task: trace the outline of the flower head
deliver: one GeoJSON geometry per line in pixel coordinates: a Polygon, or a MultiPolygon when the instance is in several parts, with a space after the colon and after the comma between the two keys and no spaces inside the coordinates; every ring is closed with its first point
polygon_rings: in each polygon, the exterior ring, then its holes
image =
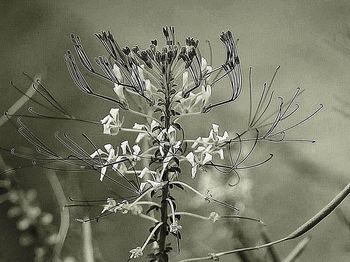
{"type": "Polygon", "coordinates": [[[110,114],[105,117],[101,120],[101,122],[103,125],[104,130],[103,131],[104,134],[113,135],[117,135],[119,132],[124,121],[124,117],[121,122],[120,120],[119,113],[119,109],[112,108],[110,111],[110,114]]]}
{"type": "Polygon", "coordinates": [[[214,223],[220,219],[220,215],[216,212],[211,212],[208,219],[214,223]]]}
{"type": "Polygon", "coordinates": [[[211,161],[212,161],[213,157],[211,153],[210,154],[211,145],[210,145],[206,147],[201,146],[197,148],[194,152],[190,152],[186,157],[186,158],[190,163],[192,165],[192,169],[191,174],[192,174],[192,178],[194,178],[197,172],[198,167],[202,166],[206,164],[211,161]]]}
{"type": "Polygon", "coordinates": [[[149,126],[147,125],[135,123],[133,127],[133,129],[144,131],[139,133],[135,141],[137,143],[138,143],[144,138],[148,136],[152,136],[155,137],[159,134],[159,130],[155,128],[160,126],[160,124],[154,120],[153,119],[149,126]]]}
{"type": "Polygon", "coordinates": [[[141,247],[137,247],[129,251],[130,254],[131,252],[130,259],[138,258],[142,256],[143,256],[143,251],[141,247]]]}
{"type": "Polygon", "coordinates": [[[139,156],[141,149],[137,144],[131,147],[129,145],[128,141],[125,141],[121,143],[122,154],[126,157],[134,164],[135,164],[135,162],[140,160],[140,156],[139,156]]]}
{"type": "Polygon", "coordinates": [[[101,213],[105,213],[106,211],[110,212],[114,212],[114,208],[117,206],[117,202],[112,198],[107,198],[107,205],[106,203],[103,207],[103,211],[102,209],[101,213]]]}
{"type": "Polygon", "coordinates": [[[96,158],[97,157],[105,161],[102,163],[101,170],[100,174],[101,172],[100,180],[102,181],[106,173],[108,165],[114,163],[111,167],[116,168],[118,165],[119,160],[121,160],[121,157],[118,156],[118,154],[111,144],[106,144],[104,147],[106,151],[106,152],[100,149],[97,150],[89,156],[92,158],[96,158]]]}
{"type": "Polygon", "coordinates": [[[180,229],[182,229],[182,226],[178,224],[178,221],[176,220],[174,221],[169,225],[169,229],[170,233],[172,233],[177,234],[180,229]]]}

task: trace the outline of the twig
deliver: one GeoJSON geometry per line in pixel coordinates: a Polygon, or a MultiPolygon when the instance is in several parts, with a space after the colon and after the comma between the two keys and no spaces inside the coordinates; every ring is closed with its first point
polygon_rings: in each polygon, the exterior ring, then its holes
{"type": "Polygon", "coordinates": [[[82,223],[83,239],[83,250],[84,262],[94,262],[93,246],[92,241],[92,236],[91,223],[88,217],[87,217],[83,219],[87,221],[88,222],[82,223]]]}
{"type": "MultiPolygon", "coordinates": [[[[36,89],[31,86],[35,84],[34,82],[32,83],[31,83],[29,88],[28,89],[6,112],[7,114],[0,117],[0,127],[8,121],[11,116],[12,115],[16,113],[27,101],[31,99],[31,97],[35,94],[36,90],[36,89]]],[[[40,76],[37,76],[33,79],[36,81],[41,80],[40,76]]]]}
{"type": "Polygon", "coordinates": [[[298,243],[297,245],[289,254],[282,262],[292,262],[296,261],[296,260],[301,254],[305,249],[311,238],[311,237],[308,236],[298,243]]]}
{"type": "Polygon", "coordinates": [[[261,245],[250,247],[237,249],[216,253],[212,253],[207,256],[194,258],[184,259],[179,262],[201,261],[206,260],[211,260],[211,259],[215,260],[219,259],[219,257],[240,252],[247,251],[257,250],[262,248],[266,248],[274,245],[300,237],[313,228],[320,222],[330,214],[334,211],[334,210],[350,193],[350,182],[333,200],[310,219],[290,234],[287,236],[278,240],[274,241],[261,245]]]}
{"type": "MultiPolygon", "coordinates": [[[[281,260],[277,252],[273,246],[271,246],[267,248],[268,253],[269,253],[271,258],[273,262],[280,262],[281,260]]],[[[263,229],[261,234],[263,239],[265,243],[267,243],[271,242],[271,240],[265,229],[263,229]]]]}
{"type": "Polygon", "coordinates": [[[53,170],[49,170],[46,174],[48,180],[52,188],[58,204],[60,208],[60,214],[61,218],[60,227],[57,238],[57,243],[54,248],[54,261],[59,261],[59,260],[64,243],[68,232],[69,226],[69,210],[66,208],[64,208],[67,203],[67,200],[59,180],[57,176],[53,170]]]}

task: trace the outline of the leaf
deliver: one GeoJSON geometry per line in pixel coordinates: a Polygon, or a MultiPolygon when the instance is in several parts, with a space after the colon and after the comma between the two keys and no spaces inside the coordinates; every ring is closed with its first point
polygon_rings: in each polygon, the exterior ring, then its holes
{"type": "Polygon", "coordinates": [[[180,124],[178,123],[172,123],[172,127],[173,125],[176,129],[181,130],[182,129],[180,124]]]}
{"type": "Polygon", "coordinates": [[[156,192],[153,190],[151,192],[151,198],[153,198],[153,196],[154,196],[156,192]]]}
{"type": "Polygon", "coordinates": [[[159,130],[163,128],[160,126],[155,126],[151,131],[152,133],[156,131],[157,130],[159,130]]]}
{"type": "Polygon", "coordinates": [[[147,214],[153,210],[159,211],[159,207],[155,205],[151,205],[153,206],[150,206],[148,210],[146,211],[146,215],[147,214]]]}
{"type": "Polygon", "coordinates": [[[168,171],[170,172],[174,172],[181,173],[181,169],[177,166],[173,166],[169,168],[168,171]]]}
{"type": "Polygon", "coordinates": [[[175,162],[175,163],[178,167],[180,164],[179,159],[177,157],[173,157],[171,160],[171,162],[175,162]]]}
{"type": "Polygon", "coordinates": [[[182,190],[184,190],[184,187],[182,185],[178,184],[171,184],[181,189],[182,190]]]}

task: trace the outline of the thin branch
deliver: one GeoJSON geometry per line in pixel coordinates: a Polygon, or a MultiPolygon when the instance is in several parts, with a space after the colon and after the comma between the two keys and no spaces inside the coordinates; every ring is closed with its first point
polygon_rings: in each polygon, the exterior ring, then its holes
{"type": "Polygon", "coordinates": [[[269,247],[277,244],[297,238],[303,235],[309,231],[321,222],[325,218],[334,211],[335,208],[339,206],[339,205],[350,193],[350,182],[331,202],[319,211],[319,212],[306,222],[290,234],[283,238],[261,245],[250,247],[237,249],[216,253],[212,253],[207,256],[194,258],[185,259],[180,261],[181,262],[199,261],[208,260],[218,260],[219,257],[240,252],[256,250],[269,247]]]}

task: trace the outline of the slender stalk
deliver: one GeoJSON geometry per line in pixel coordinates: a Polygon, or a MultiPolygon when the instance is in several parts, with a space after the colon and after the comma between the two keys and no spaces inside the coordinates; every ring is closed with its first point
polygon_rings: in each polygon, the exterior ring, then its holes
{"type": "MultiPolygon", "coordinates": [[[[91,222],[89,221],[85,222],[87,223],[82,223],[83,239],[83,250],[84,262],[94,262],[93,246],[92,241],[92,237],[91,222]]],[[[87,216],[85,219],[89,220],[89,218],[87,216]]]]}
{"type": "Polygon", "coordinates": [[[61,217],[60,226],[57,239],[58,239],[57,243],[54,248],[54,261],[59,261],[63,247],[64,243],[66,239],[69,228],[69,218],[70,220],[69,210],[66,208],[64,208],[67,203],[67,200],[60,182],[57,176],[54,171],[49,171],[46,175],[49,182],[52,188],[57,201],[60,208],[60,213],[61,217]]]}
{"type": "MultiPolygon", "coordinates": [[[[148,195],[145,197],[150,201],[139,201],[138,204],[140,205],[144,204],[147,205],[156,205],[159,207],[161,206],[157,203],[151,201],[151,197],[148,195]]],[[[143,146],[144,150],[143,154],[144,154],[149,151],[155,147],[150,147],[148,140],[144,139],[143,140],[143,146]]],[[[157,223],[158,221],[155,217],[155,215],[154,210],[151,210],[147,219],[152,220],[157,223]]],[[[154,254],[158,253],[158,244],[156,241],[152,243],[152,247],[153,251],[154,254]]],[[[146,158],[143,158],[142,161],[142,166],[146,168],[147,164],[146,158]]],[[[145,215],[142,216],[145,218],[147,218],[143,216],[145,215]]],[[[147,119],[146,120],[147,122],[147,119]]]]}
{"type": "MultiPolygon", "coordinates": [[[[159,244],[160,262],[167,262],[165,249],[166,249],[167,226],[168,214],[168,205],[167,200],[169,193],[169,183],[166,183],[162,189],[161,211],[161,222],[163,223],[160,229],[159,244]]],[[[167,131],[170,127],[171,117],[170,110],[171,104],[171,100],[170,93],[171,87],[170,76],[171,74],[168,68],[165,73],[164,77],[165,99],[165,105],[164,126],[167,131]]],[[[168,172],[166,169],[162,178],[163,181],[168,182],[168,172]]],[[[167,154],[169,149],[165,148],[164,159],[167,154]]]]}
{"type": "MultiPolygon", "coordinates": [[[[161,255],[161,258],[160,262],[166,262],[162,259],[163,257],[162,255],[165,254],[166,241],[167,231],[167,222],[166,224],[168,217],[168,209],[167,204],[168,206],[166,199],[168,196],[169,191],[168,184],[166,184],[162,189],[162,193],[161,212],[161,222],[163,222],[163,223],[160,230],[159,247],[159,251],[161,255]]],[[[166,175],[165,174],[167,180],[167,173],[166,175]]]]}
{"type": "Polygon", "coordinates": [[[292,240],[299,237],[303,235],[319,224],[320,222],[333,212],[335,208],[337,208],[340,204],[350,193],[350,182],[338,195],[333,198],[331,202],[323,208],[310,219],[287,236],[272,242],[267,243],[260,245],[250,247],[242,248],[216,253],[211,253],[207,256],[185,259],[178,262],[200,261],[211,260],[218,260],[219,257],[237,253],[261,249],[263,248],[267,248],[280,243],[292,240]]]}

